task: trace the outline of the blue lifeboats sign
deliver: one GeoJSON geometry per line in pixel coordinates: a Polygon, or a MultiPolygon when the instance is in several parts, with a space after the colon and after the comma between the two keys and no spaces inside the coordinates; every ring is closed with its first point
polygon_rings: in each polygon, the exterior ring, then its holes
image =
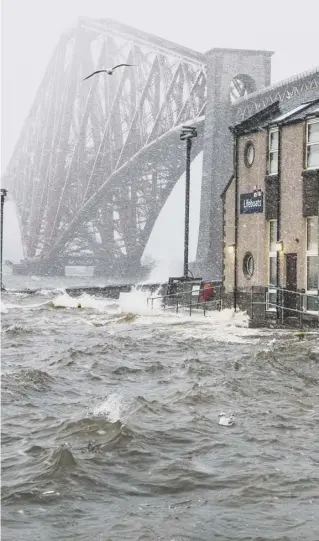
{"type": "Polygon", "coordinates": [[[250,192],[252,193],[240,194],[240,214],[261,213],[263,212],[263,193],[259,194],[256,192],[250,192]]]}

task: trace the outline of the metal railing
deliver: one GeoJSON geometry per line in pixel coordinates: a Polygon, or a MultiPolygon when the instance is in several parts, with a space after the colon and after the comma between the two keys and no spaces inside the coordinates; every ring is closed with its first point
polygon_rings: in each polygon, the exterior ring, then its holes
{"type": "MultiPolygon", "coordinates": [[[[310,321],[319,327],[319,295],[308,294],[303,291],[293,291],[271,285],[263,287],[251,287],[250,300],[246,306],[246,310],[250,306],[250,320],[255,321],[261,318],[263,322],[272,319],[276,319],[277,323],[284,325],[296,323],[301,328],[310,321]],[[317,308],[314,310],[308,310],[309,303],[317,308]]],[[[147,305],[154,309],[154,301],[158,301],[163,310],[172,310],[178,313],[181,311],[188,312],[191,317],[193,312],[203,312],[204,316],[209,311],[220,311],[225,307],[229,307],[229,300],[226,295],[224,296],[222,287],[217,286],[214,289],[213,297],[206,301],[201,300],[202,294],[205,290],[204,288],[197,290],[195,294],[190,291],[181,291],[176,293],[151,296],[147,298],[147,305]]],[[[249,290],[245,293],[249,295],[249,290]]]]}
{"type": "Polygon", "coordinates": [[[260,305],[264,305],[264,314],[265,318],[275,312],[277,321],[280,321],[282,325],[289,319],[296,319],[300,327],[302,327],[305,320],[317,320],[319,326],[319,294],[310,294],[303,291],[295,291],[289,290],[275,286],[271,285],[264,288],[264,301],[254,301],[254,297],[253,286],[251,290],[251,318],[254,319],[254,306],[260,305]],[[308,310],[309,301],[316,306],[315,310],[308,310]],[[272,296],[274,296],[275,300],[272,300],[272,296]]]}
{"type": "Polygon", "coordinates": [[[147,298],[147,306],[150,304],[152,309],[154,308],[154,300],[161,300],[161,306],[164,310],[168,309],[174,310],[177,314],[181,310],[188,311],[191,317],[193,310],[202,311],[205,317],[207,311],[215,310],[219,311],[222,310],[222,300],[221,287],[215,287],[213,297],[205,301],[201,300],[201,296],[205,289],[196,290],[196,295],[189,291],[170,294],[151,296],[147,298]]]}

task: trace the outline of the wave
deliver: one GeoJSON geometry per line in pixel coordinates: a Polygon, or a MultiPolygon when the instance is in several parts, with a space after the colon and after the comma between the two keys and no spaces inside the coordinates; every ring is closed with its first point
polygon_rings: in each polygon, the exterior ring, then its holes
{"type": "Polygon", "coordinates": [[[20,393],[24,393],[26,391],[33,390],[39,392],[44,392],[48,390],[51,386],[55,379],[47,373],[38,369],[22,369],[15,372],[10,372],[2,375],[2,389],[9,392],[16,391],[20,393]]]}
{"type": "Polygon", "coordinates": [[[132,430],[119,420],[114,420],[117,416],[113,410],[113,416],[103,414],[105,408],[102,403],[100,408],[95,409],[97,414],[94,416],[83,418],[73,421],[65,422],[59,429],[57,435],[58,440],[62,439],[66,440],[70,439],[73,443],[78,442],[83,450],[94,453],[101,452],[108,452],[114,449],[126,447],[132,440],[134,436],[132,430]]]}
{"type": "Polygon", "coordinates": [[[0,303],[0,312],[2,313],[6,313],[8,312],[8,308],[7,305],[5,305],[1,300],[0,303]]]}
{"type": "Polygon", "coordinates": [[[129,293],[120,292],[119,303],[119,311],[122,313],[133,313],[141,315],[155,315],[158,313],[162,313],[163,311],[161,303],[161,299],[157,299],[158,291],[155,291],[152,295],[150,292],[137,289],[138,288],[134,288],[129,293]],[[148,304],[148,299],[153,297],[155,299],[153,302],[153,308],[149,302],[148,304]]]}
{"type": "Polygon", "coordinates": [[[21,325],[3,325],[2,328],[2,332],[6,335],[12,337],[16,337],[16,336],[32,334],[34,333],[34,329],[28,328],[21,325]]]}
{"type": "Polygon", "coordinates": [[[69,445],[64,443],[50,453],[49,457],[45,461],[46,466],[43,472],[36,476],[39,479],[45,477],[46,479],[51,478],[55,478],[60,475],[65,475],[66,472],[75,470],[78,464],[75,458],[69,445]]]}
{"type": "MultiPolygon", "coordinates": [[[[63,291],[52,298],[47,298],[43,303],[23,305],[22,309],[43,309],[78,310],[80,315],[84,313],[83,319],[89,325],[96,327],[124,325],[143,326],[152,325],[156,333],[159,327],[169,326],[174,338],[186,342],[205,339],[217,342],[246,343],[255,343],[258,336],[262,336],[265,331],[248,329],[249,317],[245,312],[234,312],[231,308],[220,311],[207,311],[205,317],[201,310],[194,311],[190,319],[187,309],[178,313],[168,310],[164,311],[155,291],[151,296],[150,292],[135,288],[130,292],[126,293],[122,292],[117,300],[103,297],[96,297],[85,293],[75,298],[63,291]],[[152,305],[147,299],[155,297],[152,305]]],[[[44,296],[48,297],[48,292],[44,290],[44,296]]]]}
{"type": "Polygon", "coordinates": [[[123,375],[143,373],[155,373],[159,371],[165,370],[165,366],[159,361],[155,361],[154,363],[148,363],[144,366],[142,367],[136,366],[136,360],[133,367],[133,364],[129,366],[127,365],[122,365],[116,368],[112,371],[113,374],[118,375],[123,375]]]}
{"type": "Polygon", "coordinates": [[[261,364],[266,370],[273,369],[273,376],[278,372],[293,376],[311,384],[317,385],[319,382],[317,375],[317,364],[319,361],[319,351],[316,344],[308,343],[305,341],[300,341],[291,333],[284,335],[285,340],[278,340],[268,344],[268,347],[264,348],[257,352],[251,357],[250,361],[254,363],[261,364]]]}
{"type": "Polygon", "coordinates": [[[49,497],[60,497],[60,492],[53,490],[48,490],[48,484],[51,489],[55,480],[59,480],[59,489],[62,481],[68,482],[68,475],[73,475],[76,471],[79,475],[82,470],[79,466],[68,444],[63,444],[53,450],[47,450],[40,446],[33,446],[25,452],[33,457],[31,472],[27,467],[24,472],[25,478],[19,477],[17,482],[6,484],[2,487],[2,500],[3,504],[8,504],[18,500],[20,504],[27,502],[41,503],[49,497]],[[43,488],[40,488],[41,484],[43,488]]]}
{"type": "Polygon", "coordinates": [[[124,424],[117,420],[113,422],[102,416],[88,416],[91,414],[87,414],[87,416],[74,420],[64,421],[59,428],[57,433],[57,437],[66,439],[70,438],[79,439],[101,435],[105,436],[110,432],[119,432],[124,424]]]}
{"type": "Polygon", "coordinates": [[[48,304],[53,308],[80,309],[80,308],[87,309],[92,309],[101,312],[109,311],[110,305],[114,305],[114,299],[105,299],[97,298],[93,296],[87,294],[83,294],[78,297],[72,297],[65,292],[52,299],[48,304]]]}
{"type": "Polygon", "coordinates": [[[96,327],[111,326],[124,323],[132,323],[136,321],[139,316],[139,315],[134,313],[128,312],[130,313],[125,313],[121,315],[121,314],[115,317],[114,318],[111,314],[108,319],[102,319],[104,320],[98,319],[99,320],[93,319],[89,320],[88,323],[93,326],[96,327]]]}

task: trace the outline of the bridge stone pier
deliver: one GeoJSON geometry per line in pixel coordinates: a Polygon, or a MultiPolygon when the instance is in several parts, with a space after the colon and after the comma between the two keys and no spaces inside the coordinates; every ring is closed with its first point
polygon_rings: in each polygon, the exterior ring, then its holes
{"type": "Polygon", "coordinates": [[[237,100],[262,89],[270,85],[271,73],[271,58],[272,52],[253,50],[213,49],[206,53],[207,71],[207,98],[205,116],[205,124],[203,146],[203,164],[200,221],[198,245],[195,272],[206,278],[222,279],[222,204],[220,196],[232,173],[233,160],[232,155],[232,137],[228,128],[235,120],[237,100]]]}

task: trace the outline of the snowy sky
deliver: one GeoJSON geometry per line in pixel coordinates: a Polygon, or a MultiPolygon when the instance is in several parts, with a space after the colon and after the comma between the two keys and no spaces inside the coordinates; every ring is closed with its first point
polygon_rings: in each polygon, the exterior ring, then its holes
{"type": "MultiPolygon", "coordinates": [[[[202,52],[214,47],[265,49],[275,51],[272,60],[272,83],[319,65],[318,29],[319,5],[318,0],[303,0],[302,5],[292,0],[268,0],[264,2],[248,0],[234,1],[197,0],[193,2],[185,0],[1,0],[2,22],[1,134],[1,171],[5,170],[49,60],[62,32],[75,25],[78,16],[97,18],[111,18],[202,52]]],[[[151,244],[160,242],[165,248],[161,257],[179,257],[183,229],[182,218],[174,229],[176,235],[172,235],[172,219],[176,220],[177,214],[181,214],[183,188],[181,180],[161,217],[167,234],[163,236],[163,227],[156,226],[151,244]],[[177,212],[176,200],[181,212],[177,212]],[[175,210],[173,219],[171,209],[175,210]]],[[[191,257],[196,249],[196,232],[198,224],[199,190],[194,187],[191,223],[191,257]]],[[[193,168],[192,180],[200,186],[200,158],[193,168]]]]}

